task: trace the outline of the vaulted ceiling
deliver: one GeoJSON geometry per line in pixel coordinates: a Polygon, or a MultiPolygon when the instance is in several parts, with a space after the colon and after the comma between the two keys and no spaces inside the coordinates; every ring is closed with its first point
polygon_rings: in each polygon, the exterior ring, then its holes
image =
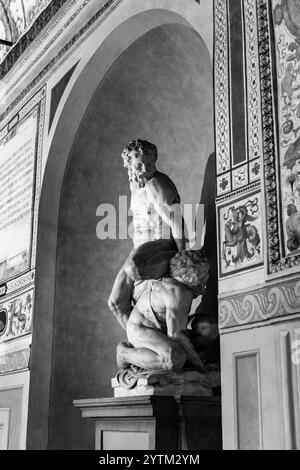
{"type": "MultiPolygon", "coordinates": [[[[38,16],[52,0],[0,0],[0,39],[11,41],[15,44],[23,33],[28,30],[38,16]]],[[[10,49],[5,46],[0,46],[0,63],[10,49]]]]}

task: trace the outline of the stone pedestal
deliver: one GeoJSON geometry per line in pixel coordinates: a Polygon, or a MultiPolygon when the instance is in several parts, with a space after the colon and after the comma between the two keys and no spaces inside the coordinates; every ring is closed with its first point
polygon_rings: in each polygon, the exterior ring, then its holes
{"type": "Polygon", "coordinates": [[[219,397],[167,396],[144,395],[118,398],[109,398],[82,400],[74,400],[74,406],[80,408],[83,418],[91,418],[95,420],[95,450],[210,450],[221,449],[221,406],[219,397]]]}

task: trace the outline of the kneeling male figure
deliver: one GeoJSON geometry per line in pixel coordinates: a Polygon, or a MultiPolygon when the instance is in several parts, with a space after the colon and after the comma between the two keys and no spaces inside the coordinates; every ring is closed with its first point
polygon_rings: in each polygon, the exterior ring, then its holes
{"type": "Polygon", "coordinates": [[[208,263],[200,251],[186,251],[175,255],[170,262],[170,276],[157,280],[144,281],[135,287],[134,295],[136,302],[127,323],[126,329],[129,343],[120,343],[117,350],[117,358],[118,366],[123,369],[132,365],[148,370],[181,370],[186,363],[202,369],[203,365],[187,333],[188,317],[193,299],[203,293],[208,277],[208,263]]]}

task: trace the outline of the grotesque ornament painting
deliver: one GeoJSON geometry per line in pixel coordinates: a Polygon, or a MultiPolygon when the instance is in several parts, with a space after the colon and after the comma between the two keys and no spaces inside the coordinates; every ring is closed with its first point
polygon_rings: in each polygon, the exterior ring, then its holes
{"type": "Polygon", "coordinates": [[[278,87],[278,107],[280,128],[279,141],[279,160],[281,201],[282,207],[281,212],[284,229],[284,245],[285,255],[295,254],[300,249],[300,219],[298,213],[300,209],[300,93],[300,0],[273,0],[273,14],[275,29],[277,73],[278,87]]]}
{"type": "Polygon", "coordinates": [[[223,275],[235,272],[262,263],[261,242],[262,238],[261,231],[260,196],[258,195],[254,197],[244,198],[238,201],[232,206],[224,206],[220,208],[220,240],[222,244],[220,248],[220,274],[223,275]]]}
{"type": "MultiPolygon", "coordinates": [[[[231,207],[228,212],[228,215],[223,217],[226,221],[225,226],[225,241],[223,245],[223,254],[225,261],[229,267],[231,261],[227,259],[226,249],[230,247],[236,247],[236,254],[231,257],[233,263],[243,262],[245,258],[249,260],[254,256],[256,249],[259,253],[260,237],[257,228],[249,223],[255,221],[256,217],[248,213],[248,208],[252,207],[252,213],[258,212],[257,199],[254,201],[248,201],[245,206],[231,207]],[[231,212],[232,217],[229,216],[231,212]]],[[[229,255],[232,253],[229,249],[229,255]]]]}

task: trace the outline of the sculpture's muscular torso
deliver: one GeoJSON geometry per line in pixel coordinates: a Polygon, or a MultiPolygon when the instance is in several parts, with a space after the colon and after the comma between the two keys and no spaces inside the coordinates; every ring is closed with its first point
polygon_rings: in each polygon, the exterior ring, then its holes
{"type": "Polygon", "coordinates": [[[114,314],[123,328],[126,328],[127,321],[132,310],[131,299],[134,282],[138,280],[156,279],[165,275],[168,271],[169,260],[176,252],[184,249],[185,244],[183,230],[183,223],[180,210],[180,198],[174,184],[167,175],[158,172],[156,168],[157,152],[156,147],[148,142],[139,140],[133,142],[126,147],[123,153],[124,165],[128,170],[132,198],[131,203],[131,208],[133,215],[134,233],[133,238],[134,248],[118,274],[108,301],[109,308],[114,314]],[[164,230],[167,226],[169,231],[164,230]]]}
{"type": "Polygon", "coordinates": [[[176,212],[179,221],[181,221],[180,206],[180,199],[175,186],[169,177],[159,172],[155,172],[151,179],[146,182],[144,187],[140,188],[136,188],[134,184],[130,184],[131,192],[131,209],[133,216],[134,233],[133,238],[134,247],[137,248],[144,243],[162,239],[169,239],[176,238],[180,249],[183,249],[182,234],[182,227],[174,220],[174,224],[170,218],[171,211],[176,212]],[[168,230],[168,226],[172,231],[172,236],[168,230]]]}

